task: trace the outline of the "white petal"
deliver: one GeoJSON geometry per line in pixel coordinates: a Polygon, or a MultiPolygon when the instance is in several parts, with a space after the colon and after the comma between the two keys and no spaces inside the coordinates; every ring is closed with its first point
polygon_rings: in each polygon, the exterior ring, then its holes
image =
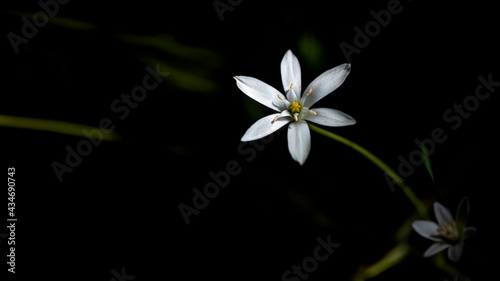
{"type": "Polygon", "coordinates": [[[237,85],[240,90],[251,98],[272,109],[279,111],[279,110],[272,102],[274,98],[277,98],[277,95],[281,94],[280,92],[271,86],[255,78],[250,77],[246,76],[234,76],[235,80],[237,81],[237,85]]]}
{"type": "Polygon", "coordinates": [[[309,108],[306,107],[302,107],[300,114],[298,115],[298,119],[301,120],[305,120],[307,116],[311,115],[312,113],[309,112],[309,108]]]}
{"type": "Polygon", "coordinates": [[[477,231],[477,228],[472,226],[471,226],[464,228],[463,239],[465,239],[469,237],[477,231]]]}
{"type": "Polygon", "coordinates": [[[299,100],[297,95],[294,89],[289,89],[287,92],[287,98],[290,103],[293,102],[295,102],[299,100]]]}
{"type": "Polygon", "coordinates": [[[272,102],[274,106],[276,106],[279,110],[280,111],[287,110],[290,106],[290,102],[284,96],[280,95],[280,97],[283,99],[277,98],[279,97],[274,98],[272,102]]]}
{"type": "Polygon", "coordinates": [[[279,118],[285,117],[289,117],[291,121],[293,117],[288,110],[283,110],[279,116],[279,118]]]}
{"type": "Polygon", "coordinates": [[[262,138],[274,132],[291,121],[291,118],[279,118],[273,122],[273,121],[277,114],[273,114],[262,118],[255,122],[246,132],[240,141],[250,141],[262,138]]]}
{"type": "Polygon", "coordinates": [[[288,131],[288,145],[290,153],[292,157],[296,161],[301,165],[303,165],[309,154],[311,146],[311,141],[309,127],[305,121],[300,121],[296,122],[293,122],[289,124],[288,131]]]}
{"type": "Polygon", "coordinates": [[[277,107],[279,112],[287,109],[290,107],[290,103],[286,100],[275,99],[274,101],[273,99],[273,105],[277,107]]]}
{"type": "Polygon", "coordinates": [[[419,220],[414,222],[413,222],[412,226],[415,231],[419,234],[425,238],[435,241],[443,241],[439,238],[439,234],[437,230],[439,228],[437,224],[435,222],[423,220],[419,220]]]}
{"type": "Polygon", "coordinates": [[[323,73],[314,80],[307,87],[302,90],[307,93],[311,89],[313,90],[305,100],[303,106],[310,107],[315,103],[332,92],[340,86],[344,81],[349,73],[351,68],[349,64],[342,64],[323,73]]]}
{"type": "Polygon", "coordinates": [[[447,252],[448,258],[452,261],[457,262],[460,258],[462,254],[464,245],[463,243],[459,243],[459,244],[452,246],[448,249],[448,254],[447,252]]]}
{"type": "Polygon", "coordinates": [[[281,62],[281,73],[283,86],[286,93],[293,82],[294,84],[294,89],[296,89],[297,95],[300,96],[301,76],[301,71],[299,62],[295,55],[289,50],[288,50],[284,56],[281,62]]]}
{"type": "Polygon", "coordinates": [[[338,110],[327,108],[319,108],[315,109],[311,109],[317,114],[316,115],[312,114],[308,114],[305,118],[305,120],[317,123],[318,124],[326,126],[335,127],[353,125],[356,123],[355,119],[348,115],[338,110]]]}
{"type": "Polygon", "coordinates": [[[435,243],[428,248],[424,254],[424,257],[429,257],[438,253],[439,252],[444,250],[450,246],[449,244],[443,243],[437,242],[439,243],[435,243]]]}
{"type": "Polygon", "coordinates": [[[435,214],[438,224],[440,227],[443,226],[443,222],[444,222],[449,225],[451,225],[453,218],[451,214],[448,209],[447,209],[442,205],[438,202],[435,202],[434,204],[434,208],[435,214]]]}
{"type": "Polygon", "coordinates": [[[457,209],[456,216],[456,223],[458,231],[461,232],[464,230],[469,213],[470,209],[469,200],[466,196],[460,203],[457,209]]]}

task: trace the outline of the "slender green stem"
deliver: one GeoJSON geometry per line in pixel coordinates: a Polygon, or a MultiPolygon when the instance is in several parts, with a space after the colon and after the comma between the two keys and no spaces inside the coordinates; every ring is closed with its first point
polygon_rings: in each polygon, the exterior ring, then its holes
{"type": "Polygon", "coordinates": [[[400,242],[383,257],[375,263],[365,268],[360,268],[353,278],[354,281],[363,281],[374,277],[380,274],[390,268],[398,264],[409,254],[410,248],[408,244],[404,242],[400,242]]]}
{"type": "Polygon", "coordinates": [[[470,278],[464,275],[457,269],[451,265],[447,263],[445,258],[444,256],[444,252],[442,252],[437,254],[437,255],[433,257],[433,261],[436,267],[446,272],[451,276],[459,277],[458,278],[459,280],[470,281],[470,278]]]}
{"type": "Polygon", "coordinates": [[[423,218],[429,219],[428,218],[427,208],[413,192],[410,187],[406,185],[398,174],[380,159],[376,156],[364,148],[357,144],[343,137],[309,123],[308,124],[311,130],[344,144],[350,147],[355,150],[361,154],[373,163],[388,175],[399,186],[414,206],[419,215],[423,218]]]}
{"type": "MultiPolygon", "coordinates": [[[[357,151],[381,169],[399,185],[405,194],[412,203],[420,217],[425,219],[429,219],[426,205],[414,194],[410,187],[405,184],[399,175],[379,158],[359,145],[343,137],[308,123],[309,127],[314,131],[348,146],[357,151]]],[[[354,277],[354,280],[365,280],[376,276],[402,261],[409,252],[409,246],[406,241],[408,233],[402,235],[405,241],[402,241],[377,262],[357,272],[354,277]]],[[[452,276],[457,276],[462,280],[470,280],[469,278],[464,276],[455,268],[447,263],[442,254],[438,254],[434,260],[436,267],[443,270],[452,276]]]]}
{"type": "Polygon", "coordinates": [[[82,137],[86,137],[88,135],[93,138],[99,137],[107,141],[115,141],[119,139],[119,136],[115,133],[113,131],[90,126],[62,121],[43,119],[32,118],[4,115],[0,115],[0,126],[4,126],[17,128],[38,130],[82,137]],[[98,130],[101,134],[88,133],[94,130],[98,130]],[[87,135],[83,132],[87,132],[87,135]]]}

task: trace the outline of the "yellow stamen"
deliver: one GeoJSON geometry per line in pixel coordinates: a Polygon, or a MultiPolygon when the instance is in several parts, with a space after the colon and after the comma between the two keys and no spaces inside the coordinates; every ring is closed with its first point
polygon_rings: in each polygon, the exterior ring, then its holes
{"type": "Polygon", "coordinates": [[[450,240],[456,240],[457,238],[455,233],[456,231],[456,225],[455,221],[452,221],[450,225],[445,222],[442,222],[442,224],[443,228],[438,228],[437,231],[439,234],[441,236],[450,240]]]}
{"type": "Polygon", "coordinates": [[[280,115],[279,114],[275,116],[272,122],[273,123],[278,119],[280,115]]]}
{"type": "Polygon", "coordinates": [[[447,237],[448,235],[449,234],[440,228],[437,229],[437,230],[440,235],[444,237],[447,237]]]}
{"type": "Polygon", "coordinates": [[[277,95],[280,100],[284,100],[283,99],[279,94],[277,95]]]}
{"type": "Polygon", "coordinates": [[[295,122],[296,121],[298,121],[298,119],[297,115],[294,115],[295,122]]]}
{"type": "Polygon", "coordinates": [[[294,84],[295,83],[291,83],[290,88],[293,88],[294,84]]]}
{"type": "Polygon", "coordinates": [[[447,223],[443,221],[442,224],[445,230],[450,231],[451,231],[451,226],[447,224],[447,223]]]}
{"type": "Polygon", "coordinates": [[[302,106],[297,102],[292,102],[289,108],[289,110],[292,114],[299,113],[300,113],[300,112],[302,108],[302,106]]]}
{"type": "Polygon", "coordinates": [[[311,110],[308,111],[314,115],[318,115],[317,114],[315,111],[311,110]]]}

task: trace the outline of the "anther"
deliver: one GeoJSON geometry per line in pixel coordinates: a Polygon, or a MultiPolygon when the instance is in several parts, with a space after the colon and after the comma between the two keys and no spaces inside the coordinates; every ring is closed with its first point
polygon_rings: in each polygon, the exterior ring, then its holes
{"type": "Polygon", "coordinates": [[[442,224],[443,228],[438,228],[437,231],[442,237],[452,240],[454,240],[458,237],[455,236],[456,225],[455,221],[452,221],[451,224],[447,224],[446,222],[442,222],[442,224]]]}
{"type": "Polygon", "coordinates": [[[314,115],[318,115],[317,114],[315,111],[311,110],[308,111],[314,115]]]}
{"type": "Polygon", "coordinates": [[[312,91],[312,89],[310,89],[306,94],[306,96],[309,96],[312,91]]]}
{"type": "MultiPolygon", "coordinates": [[[[454,230],[453,224],[454,226],[454,221],[452,221],[451,225],[450,225],[443,221],[442,224],[446,231],[450,232],[454,230]]],[[[456,224],[455,227],[456,229],[456,224]]]]}
{"type": "Polygon", "coordinates": [[[279,114],[275,116],[272,122],[273,123],[278,119],[280,115],[279,114]]]}
{"type": "Polygon", "coordinates": [[[296,121],[298,121],[298,119],[297,115],[294,115],[295,122],[296,121]]]}
{"type": "Polygon", "coordinates": [[[294,84],[295,83],[291,83],[290,88],[293,88],[294,84]]]}
{"type": "Polygon", "coordinates": [[[283,99],[279,94],[277,95],[280,100],[284,100],[283,99]]]}

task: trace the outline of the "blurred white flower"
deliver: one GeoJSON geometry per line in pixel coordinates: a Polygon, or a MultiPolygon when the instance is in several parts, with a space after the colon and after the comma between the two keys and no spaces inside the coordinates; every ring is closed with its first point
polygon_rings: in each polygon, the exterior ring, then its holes
{"type": "Polygon", "coordinates": [[[424,257],[428,257],[446,249],[448,249],[448,258],[453,261],[458,261],[462,254],[465,239],[476,232],[476,228],[471,226],[465,227],[466,222],[469,212],[469,202],[468,198],[464,198],[459,204],[456,215],[456,222],[453,218],[450,212],[443,206],[437,202],[434,203],[434,210],[437,221],[437,225],[434,221],[420,220],[413,222],[412,227],[416,232],[425,238],[435,241],[435,243],[428,248],[424,254],[424,257]]]}
{"type": "Polygon", "coordinates": [[[288,130],[288,145],[290,153],[293,159],[303,165],[310,151],[310,132],[306,121],[314,122],[322,125],[334,127],[352,125],[356,122],[352,117],[338,110],[327,108],[310,109],[315,103],[335,90],[343,83],[350,71],[350,64],[343,64],[329,70],[320,75],[305,88],[305,93],[301,95],[301,71],[298,58],[288,49],[281,62],[281,73],[285,96],[273,87],[255,78],[244,76],[235,76],[239,89],[251,98],[280,113],[266,116],[260,119],[251,126],[242,137],[241,141],[252,141],[269,135],[285,125],[290,124],[288,130]]]}

